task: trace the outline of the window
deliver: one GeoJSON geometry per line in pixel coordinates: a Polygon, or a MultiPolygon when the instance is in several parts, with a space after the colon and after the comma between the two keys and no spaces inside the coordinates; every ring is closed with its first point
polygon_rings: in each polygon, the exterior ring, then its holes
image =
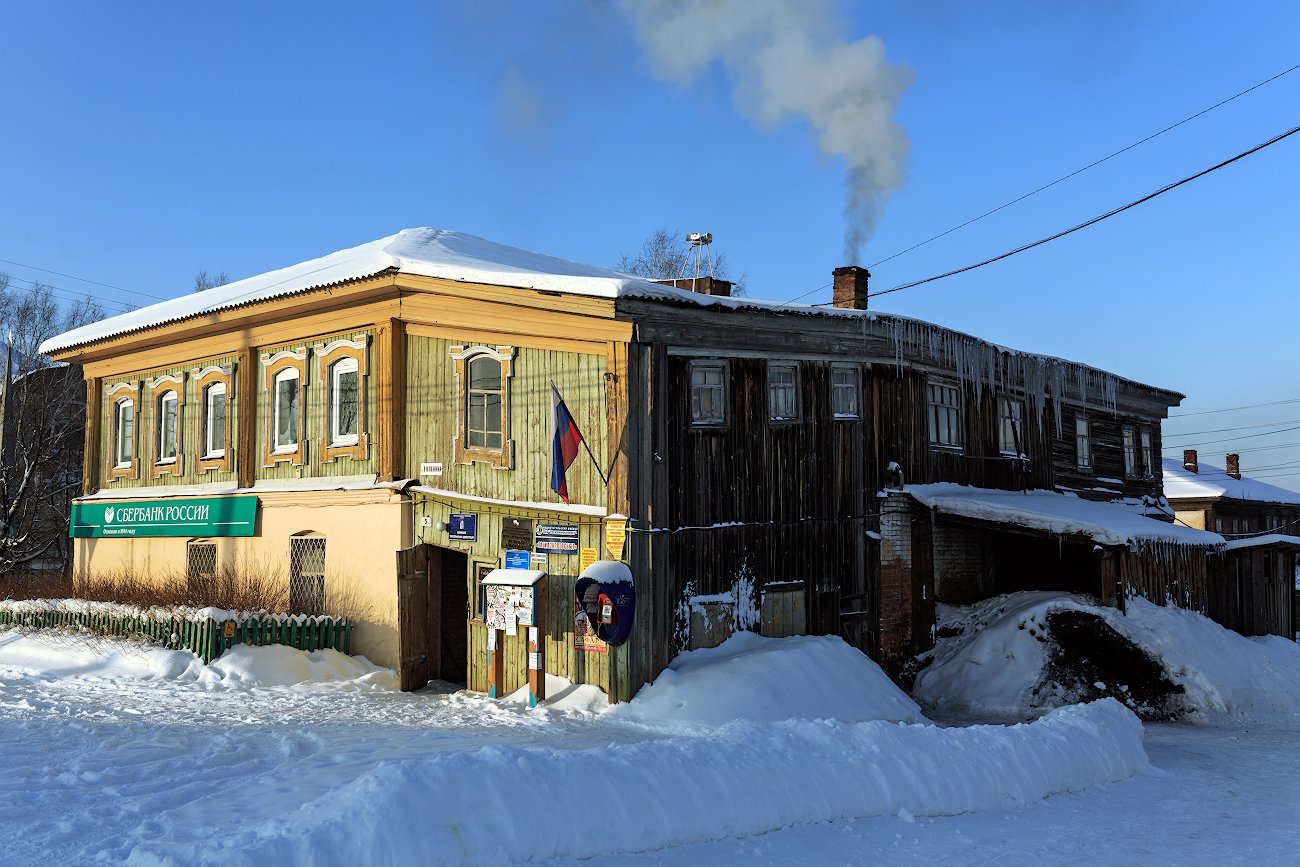
{"type": "Polygon", "coordinates": [[[721,362],[692,362],[690,366],[691,385],[690,389],[691,415],[692,425],[726,425],[726,364],[721,362]]]}
{"type": "Polygon", "coordinates": [[[1132,425],[1125,425],[1122,429],[1122,440],[1124,464],[1124,473],[1126,478],[1135,478],[1139,475],[1137,463],[1138,459],[1136,431],[1132,425]]]}
{"type": "Polygon", "coordinates": [[[839,419],[860,419],[859,398],[859,372],[856,366],[836,365],[831,367],[831,397],[833,417],[839,419]]]}
{"type": "Polygon", "coordinates": [[[273,380],[272,396],[273,406],[273,451],[277,453],[294,452],[298,450],[299,430],[300,374],[296,368],[287,368],[277,373],[273,380]]]}
{"type": "Polygon", "coordinates": [[[769,418],[773,421],[793,421],[799,418],[797,364],[781,363],[768,363],[769,418]]]}
{"type": "Polygon", "coordinates": [[[1145,478],[1154,478],[1155,472],[1153,441],[1153,432],[1151,428],[1145,426],[1140,429],[1140,444],[1143,473],[1145,478]]]}
{"type": "Polygon", "coordinates": [[[215,589],[216,565],[216,544],[210,541],[197,540],[187,543],[186,560],[187,589],[190,601],[198,603],[207,603],[212,601],[212,594],[215,589]]]}
{"type": "Polygon", "coordinates": [[[470,448],[500,449],[504,438],[503,417],[503,381],[501,361],[489,356],[479,356],[470,360],[467,366],[468,374],[467,403],[467,443],[470,448]]]}
{"type": "Polygon", "coordinates": [[[324,614],[325,596],[326,538],[317,536],[296,536],[290,538],[290,584],[289,605],[290,613],[301,614],[324,614]]]}
{"type": "Polygon", "coordinates": [[[176,391],[169,390],[162,393],[157,400],[157,441],[158,445],[157,462],[161,464],[174,464],[177,458],[178,438],[178,396],[176,391]]]}
{"type": "Polygon", "coordinates": [[[960,448],[962,444],[960,429],[960,399],[958,389],[952,386],[931,383],[927,386],[928,404],[928,423],[930,443],[939,446],[960,448]]]}
{"type": "Polygon", "coordinates": [[[1092,466],[1092,458],[1090,444],[1090,437],[1089,422],[1086,416],[1081,413],[1075,413],[1076,467],[1081,472],[1091,472],[1092,466]]]}
{"type": "Polygon", "coordinates": [[[216,382],[206,388],[203,393],[202,445],[204,458],[221,458],[225,456],[227,431],[227,385],[223,382],[216,382]]]}
{"type": "Polygon", "coordinates": [[[999,400],[999,451],[1003,454],[1021,456],[1025,455],[1025,448],[1023,432],[1023,405],[1021,401],[1002,396],[999,400]]]}
{"type": "Polygon", "coordinates": [[[331,368],[330,432],[332,445],[354,445],[358,442],[359,432],[359,373],[356,359],[348,357],[334,363],[331,368]]]}
{"type": "Polygon", "coordinates": [[[120,398],[113,405],[113,469],[130,469],[134,459],[134,421],[135,417],[134,400],[130,398],[120,398]]]}
{"type": "Polygon", "coordinates": [[[505,346],[467,348],[453,345],[451,353],[454,359],[459,397],[456,461],[460,463],[485,462],[504,469],[512,466],[512,451],[509,383],[513,370],[513,347],[505,346]]]}

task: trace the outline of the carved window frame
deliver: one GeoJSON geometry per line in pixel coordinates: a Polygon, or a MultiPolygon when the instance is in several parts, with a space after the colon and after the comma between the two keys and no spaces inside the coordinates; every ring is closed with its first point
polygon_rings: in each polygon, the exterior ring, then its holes
{"type": "Polygon", "coordinates": [[[136,478],[139,457],[140,387],[136,381],[117,383],[106,389],[104,402],[109,409],[110,430],[109,441],[107,475],[110,480],[136,478]],[[131,403],[132,427],[131,459],[126,464],[117,461],[120,432],[118,405],[128,399],[131,403]]]}
{"type": "Polygon", "coordinates": [[[341,457],[348,457],[354,460],[367,460],[369,441],[367,400],[369,381],[367,345],[367,339],[363,338],[359,340],[339,339],[316,347],[320,378],[324,389],[320,420],[321,426],[320,447],[321,461],[331,461],[341,457]],[[356,363],[358,376],[358,431],[355,443],[344,442],[340,443],[334,441],[334,366],[345,359],[351,359],[356,363]]]}
{"type": "Polygon", "coordinates": [[[232,394],[234,383],[234,365],[211,366],[193,371],[195,398],[198,405],[195,456],[195,473],[205,473],[211,471],[231,472],[233,465],[234,445],[231,438],[232,394]],[[224,447],[221,455],[212,455],[208,449],[208,416],[209,410],[208,389],[219,384],[225,388],[226,408],[223,436],[224,447]]]}
{"type": "Polygon", "coordinates": [[[449,350],[454,363],[457,403],[457,421],[454,445],[454,459],[457,464],[469,464],[475,462],[484,462],[502,469],[513,469],[513,448],[511,414],[512,405],[510,384],[513,374],[514,346],[499,345],[494,347],[480,346],[452,346],[449,350]],[[501,363],[502,407],[502,447],[498,449],[470,446],[468,442],[468,408],[469,392],[467,372],[469,362],[483,354],[501,363]]]}
{"type": "Polygon", "coordinates": [[[306,462],[307,353],[306,348],[298,350],[284,350],[271,355],[262,355],[263,375],[262,389],[266,399],[262,456],[263,466],[269,468],[286,461],[293,466],[303,466],[306,462]],[[275,388],[277,377],[285,370],[295,370],[298,384],[297,433],[296,449],[291,450],[275,446],[276,395],[275,388]]]}
{"type": "Polygon", "coordinates": [[[150,460],[151,476],[156,479],[168,476],[185,476],[184,436],[185,378],[183,374],[167,374],[151,378],[147,383],[152,417],[150,435],[151,456],[150,460]],[[176,402],[176,456],[168,459],[161,458],[162,442],[162,402],[169,393],[174,393],[176,402]]]}

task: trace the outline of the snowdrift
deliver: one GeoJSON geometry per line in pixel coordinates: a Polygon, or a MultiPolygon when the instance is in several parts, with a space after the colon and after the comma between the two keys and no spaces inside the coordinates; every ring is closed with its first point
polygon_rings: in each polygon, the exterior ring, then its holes
{"type": "MultiPolygon", "coordinates": [[[[1300,714],[1300,645],[1275,636],[1246,638],[1201,615],[1172,606],[1159,606],[1139,597],[1128,600],[1126,614],[1091,603],[1088,598],[1055,592],[1021,592],[987,600],[966,608],[940,607],[940,639],[931,655],[934,661],[917,676],[913,694],[925,706],[983,714],[1031,717],[1086,697],[1109,693],[1137,707],[1130,684],[1121,682],[1083,684],[1083,689],[1064,685],[1053,668],[1056,637],[1051,634],[1048,621],[1059,612],[1079,612],[1101,620],[1123,639],[1139,648],[1177,691],[1171,711],[1210,720],[1258,720],[1274,716],[1300,714]]],[[[1138,677],[1131,669],[1124,677],[1138,677]]]]}
{"type": "Polygon", "coordinates": [[[132,863],[187,863],[199,855],[205,863],[391,863],[498,864],[557,857],[580,858],[761,833],[799,823],[882,815],[940,816],[1005,807],[1124,778],[1148,767],[1140,722],[1118,702],[1108,701],[1061,709],[1029,724],[945,729],[929,725],[793,721],[782,723],[731,722],[706,738],[675,738],[576,751],[492,746],[465,753],[386,762],[289,814],[212,838],[208,851],[171,850],[163,833],[135,847],[132,863]]]}

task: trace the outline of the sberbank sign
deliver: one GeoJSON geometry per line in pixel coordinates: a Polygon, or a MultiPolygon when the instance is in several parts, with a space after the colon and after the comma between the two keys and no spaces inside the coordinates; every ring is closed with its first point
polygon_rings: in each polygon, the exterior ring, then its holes
{"type": "Polygon", "coordinates": [[[254,534],[258,499],[255,495],[157,500],[142,500],[112,503],[73,502],[70,526],[70,538],[196,536],[250,536],[254,534]]]}

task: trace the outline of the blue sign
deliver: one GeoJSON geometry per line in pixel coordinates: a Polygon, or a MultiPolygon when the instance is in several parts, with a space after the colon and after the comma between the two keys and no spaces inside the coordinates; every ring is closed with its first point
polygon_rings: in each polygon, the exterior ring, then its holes
{"type": "Polygon", "coordinates": [[[526,551],[508,550],[505,553],[505,569],[522,569],[526,570],[530,568],[530,552],[526,551]]]}
{"type": "Polygon", "coordinates": [[[477,542],[477,515],[473,513],[453,513],[449,515],[448,526],[449,540],[458,541],[477,542]]]}
{"type": "Polygon", "coordinates": [[[579,553],[579,528],[575,525],[557,525],[539,524],[536,529],[536,535],[535,548],[537,552],[552,554],[575,555],[579,553]]]}

